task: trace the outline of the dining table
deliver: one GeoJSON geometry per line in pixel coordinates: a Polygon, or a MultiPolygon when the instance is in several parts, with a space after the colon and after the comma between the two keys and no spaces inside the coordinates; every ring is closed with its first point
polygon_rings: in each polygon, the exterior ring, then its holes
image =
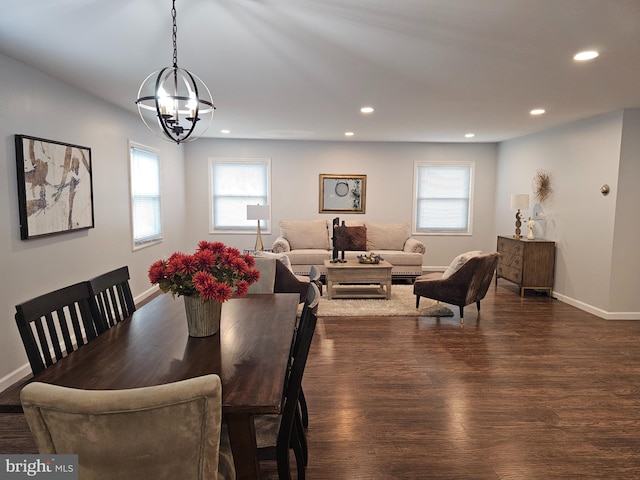
{"type": "Polygon", "coordinates": [[[213,373],[220,376],[223,388],[222,413],[227,426],[238,479],[257,479],[259,474],[258,456],[253,419],[255,415],[280,413],[283,407],[285,382],[290,359],[290,351],[296,325],[296,316],[299,300],[299,294],[284,293],[280,294],[258,294],[232,299],[223,303],[219,332],[211,336],[195,338],[188,335],[184,303],[181,298],[167,294],[159,295],[140,307],[129,317],[38,374],[18,381],[0,394],[0,412],[21,412],[20,391],[29,382],[37,381],[75,388],[106,390],[135,388],[169,383],[213,373]]]}

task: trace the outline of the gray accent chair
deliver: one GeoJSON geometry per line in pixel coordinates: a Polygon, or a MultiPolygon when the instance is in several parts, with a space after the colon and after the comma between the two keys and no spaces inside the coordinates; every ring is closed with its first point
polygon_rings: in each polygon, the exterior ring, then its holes
{"type": "Polygon", "coordinates": [[[480,311],[480,302],[485,296],[494,274],[500,254],[496,252],[472,256],[456,271],[447,278],[443,278],[443,273],[437,272],[431,273],[418,277],[414,284],[414,293],[416,297],[416,308],[419,307],[420,298],[424,297],[458,306],[460,314],[460,323],[464,323],[464,307],[469,304],[476,303],[478,312],[480,311]]]}

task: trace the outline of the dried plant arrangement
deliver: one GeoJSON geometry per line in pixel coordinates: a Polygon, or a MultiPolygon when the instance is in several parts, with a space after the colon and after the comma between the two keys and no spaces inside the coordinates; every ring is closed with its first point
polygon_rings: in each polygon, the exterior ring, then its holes
{"type": "Polygon", "coordinates": [[[553,191],[551,184],[551,177],[550,173],[544,170],[538,169],[532,181],[532,188],[535,199],[541,204],[545,202],[549,198],[553,191]]]}

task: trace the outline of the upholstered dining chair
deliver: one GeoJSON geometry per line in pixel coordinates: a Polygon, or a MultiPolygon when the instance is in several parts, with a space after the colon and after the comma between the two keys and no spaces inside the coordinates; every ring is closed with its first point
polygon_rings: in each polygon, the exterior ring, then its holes
{"type": "Polygon", "coordinates": [[[278,476],[280,480],[290,480],[291,476],[289,457],[291,448],[293,449],[296,461],[297,480],[304,480],[307,460],[307,453],[305,433],[301,422],[299,400],[303,376],[317,320],[313,305],[305,305],[298,330],[294,341],[293,358],[287,380],[283,412],[279,415],[261,415],[254,418],[259,460],[277,460],[278,476]]]}
{"type": "Polygon", "coordinates": [[[33,373],[37,374],[93,339],[101,332],[103,328],[101,319],[87,282],[81,282],[42,295],[17,305],[15,319],[33,373]]]}
{"type": "Polygon", "coordinates": [[[462,255],[458,257],[464,260],[455,265],[456,259],[447,271],[441,273],[435,272],[418,277],[414,284],[414,293],[416,297],[416,308],[419,307],[420,298],[424,297],[458,306],[460,314],[460,323],[464,323],[464,306],[476,302],[478,313],[480,309],[480,302],[485,296],[495,271],[500,254],[496,252],[483,254],[476,252],[469,252],[474,253],[466,258],[462,255]]]}
{"type": "Polygon", "coordinates": [[[89,280],[89,284],[92,295],[94,296],[102,319],[104,323],[104,328],[111,328],[134,313],[136,309],[129,283],[130,277],[128,267],[124,266],[119,268],[94,277],[89,280]]]}
{"type": "Polygon", "coordinates": [[[78,454],[79,476],[82,480],[162,479],[173,480],[235,479],[235,472],[229,444],[221,441],[221,406],[222,390],[220,378],[212,374],[168,384],[123,390],[82,390],[36,382],[27,385],[20,394],[23,410],[40,454],[78,454]]]}

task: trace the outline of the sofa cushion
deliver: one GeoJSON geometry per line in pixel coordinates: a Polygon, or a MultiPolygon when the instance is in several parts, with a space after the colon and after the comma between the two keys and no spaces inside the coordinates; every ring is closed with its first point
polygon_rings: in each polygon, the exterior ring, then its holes
{"type": "Polygon", "coordinates": [[[299,249],[297,250],[293,250],[287,253],[293,267],[294,272],[298,273],[295,267],[297,265],[323,265],[324,260],[331,260],[332,254],[330,250],[314,249],[299,249]]]}
{"type": "Polygon", "coordinates": [[[460,269],[469,259],[479,255],[483,252],[477,250],[463,253],[455,257],[449,266],[445,271],[442,276],[443,279],[448,278],[460,269]]]}
{"type": "Polygon", "coordinates": [[[340,250],[357,251],[365,251],[367,247],[367,231],[365,226],[347,226],[342,229],[341,233],[341,237],[338,242],[338,247],[340,250]]]}
{"type": "Polygon", "coordinates": [[[405,242],[409,237],[409,226],[405,223],[386,223],[382,224],[372,223],[366,223],[367,233],[367,250],[403,250],[405,242]]]}
{"type": "Polygon", "coordinates": [[[280,221],[280,235],[289,241],[291,250],[300,249],[322,249],[327,250],[330,248],[329,243],[329,235],[326,220],[321,220],[303,221],[280,221]]]}

